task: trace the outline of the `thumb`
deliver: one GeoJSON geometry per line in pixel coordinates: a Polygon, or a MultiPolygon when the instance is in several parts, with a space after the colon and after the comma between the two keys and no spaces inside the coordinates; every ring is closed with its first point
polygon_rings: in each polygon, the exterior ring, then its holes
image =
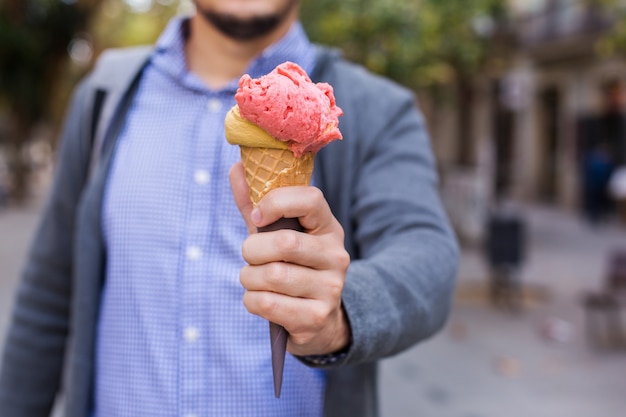
{"type": "Polygon", "coordinates": [[[245,175],[245,168],[241,162],[237,162],[230,168],[229,175],[230,183],[235,202],[247,226],[250,233],[254,233],[257,229],[250,220],[250,217],[253,207],[249,194],[249,189],[245,175]]]}

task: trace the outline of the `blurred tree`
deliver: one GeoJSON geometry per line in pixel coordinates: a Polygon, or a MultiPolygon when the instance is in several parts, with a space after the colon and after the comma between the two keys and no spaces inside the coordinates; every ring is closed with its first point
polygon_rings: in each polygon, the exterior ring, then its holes
{"type": "Polygon", "coordinates": [[[143,44],[151,44],[156,40],[167,23],[181,8],[181,4],[185,4],[184,0],[102,0],[102,6],[100,12],[93,20],[90,30],[96,56],[104,49],[114,47],[122,47],[143,44]]]}
{"type": "Polygon", "coordinates": [[[26,150],[33,136],[34,129],[43,123],[56,125],[65,107],[68,92],[102,49],[111,47],[153,42],[169,18],[176,10],[180,0],[1,0],[0,6],[0,117],[0,147],[4,148],[10,169],[11,197],[20,203],[28,194],[29,163],[26,150]]]}
{"type": "Polygon", "coordinates": [[[456,162],[462,165],[470,165],[475,163],[474,146],[472,133],[474,129],[472,109],[475,102],[475,81],[477,76],[486,70],[490,59],[502,56],[500,40],[503,39],[502,28],[506,20],[507,4],[506,0],[475,0],[470,2],[462,0],[425,0],[419,26],[420,30],[418,54],[423,57],[422,63],[427,68],[445,67],[455,91],[457,114],[456,126],[457,132],[457,147],[456,162]]]}
{"type": "Polygon", "coordinates": [[[6,124],[0,144],[5,146],[11,174],[11,195],[20,202],[27,194],[28,188],[27,176],[28,170],[25,148],[31,138],[34,127],[48,116],[47,107],[68,55],[68,45],[77,32],[85,30],[90,17],[101,0],[4,0],[0,5],[0,109],[6,113],[6,124]]]}
{"type": "Polygon", "coordinates": [[[502,24],[506,18],[507,6],[506,0],[390,0],[346,0],[339,2],[331,0],[303,0],[302,5],[302,20],[313,41],[339,46],[349,58],[361,63],[374,71],[388,76],[414,89],[431,88],[443,85],[454,85],[458,111],[457,129],[458,133],[458,163],[469,164],[473,162],[471,141],[472,123],[471,111],[474,98],[474,80],[485,68],[495,51],[496,40],[500,38],[502,24]]]}
{"type": "Polygon", "coordinates": [[[592,6],[598,8],[597,13],[602,13],[610,23],[610,27],[603,36],[600,36],[596,43],[596,51],[601,58],[611,57],[626,54],[626,1],[622,0],[589,0],[592,6]]]}

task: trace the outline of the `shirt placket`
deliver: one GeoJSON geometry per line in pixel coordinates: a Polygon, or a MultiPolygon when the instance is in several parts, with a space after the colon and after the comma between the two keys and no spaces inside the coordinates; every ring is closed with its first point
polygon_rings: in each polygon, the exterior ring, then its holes
{"type": "Polygon", "coordinates": [[[210,350],[209,329],[202,325],[208,322],[203,315],[207,312],[206,305],[209,301],[211,277],[206,275],[209,267],[210,238],[215,206],[212,201],[213,181],[217,142],[221,135],[222,118],[221,111],[223,105],[219,98],[212,94],[204,94],[199,100],[197,114],[189,149],[189,189],[187,222],[183,248],[184,268],[182,277],[180,356],[181,416],[186,417],[197,417],[201,411],[207,409],[207,397],[206,374],[211,372],[212,361],[210,350]]]}

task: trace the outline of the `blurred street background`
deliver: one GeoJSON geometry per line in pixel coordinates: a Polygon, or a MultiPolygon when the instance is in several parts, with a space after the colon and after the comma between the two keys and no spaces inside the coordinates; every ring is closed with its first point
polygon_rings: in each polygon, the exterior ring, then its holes
{"type": "MultiPolygon", "coordinates": [[[[626,0],[353,0],[349,1],[301,0],[302,22],[313,41],[341,47],[346,56],[413,89],[424,113],[441,176],[441,193],[463,249],[453,309],[445,329],[432,339],[381,364],[382,417],[621,417],[626,415],[626,89],[626,0]]],[[[0,4],[0,347],[4,337],[17,280],[50,183],[58,132],[71,90],[105,48],[153,42],[171,16],[193,10],[190,0],[3,0],[0,4]]]]}

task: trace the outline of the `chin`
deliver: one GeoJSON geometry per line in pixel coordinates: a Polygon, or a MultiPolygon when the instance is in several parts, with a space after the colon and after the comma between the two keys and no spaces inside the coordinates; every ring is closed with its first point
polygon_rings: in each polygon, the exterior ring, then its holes
{"type": "Polygon", "coordinates": [[[287,20],[297,5],[298,0],[276,0],[272,1],[252,0],[224,1],[196,0],[197,12],[204,17],[207,22],[227,37],[241,41],[252,41],[263,38],[277,29],[287,20]],[[260,4],[264,8],[258,7],[252,7],[253,4],[260,4]],[[262,11],[266,9],[270,11],[262,11]]]}

